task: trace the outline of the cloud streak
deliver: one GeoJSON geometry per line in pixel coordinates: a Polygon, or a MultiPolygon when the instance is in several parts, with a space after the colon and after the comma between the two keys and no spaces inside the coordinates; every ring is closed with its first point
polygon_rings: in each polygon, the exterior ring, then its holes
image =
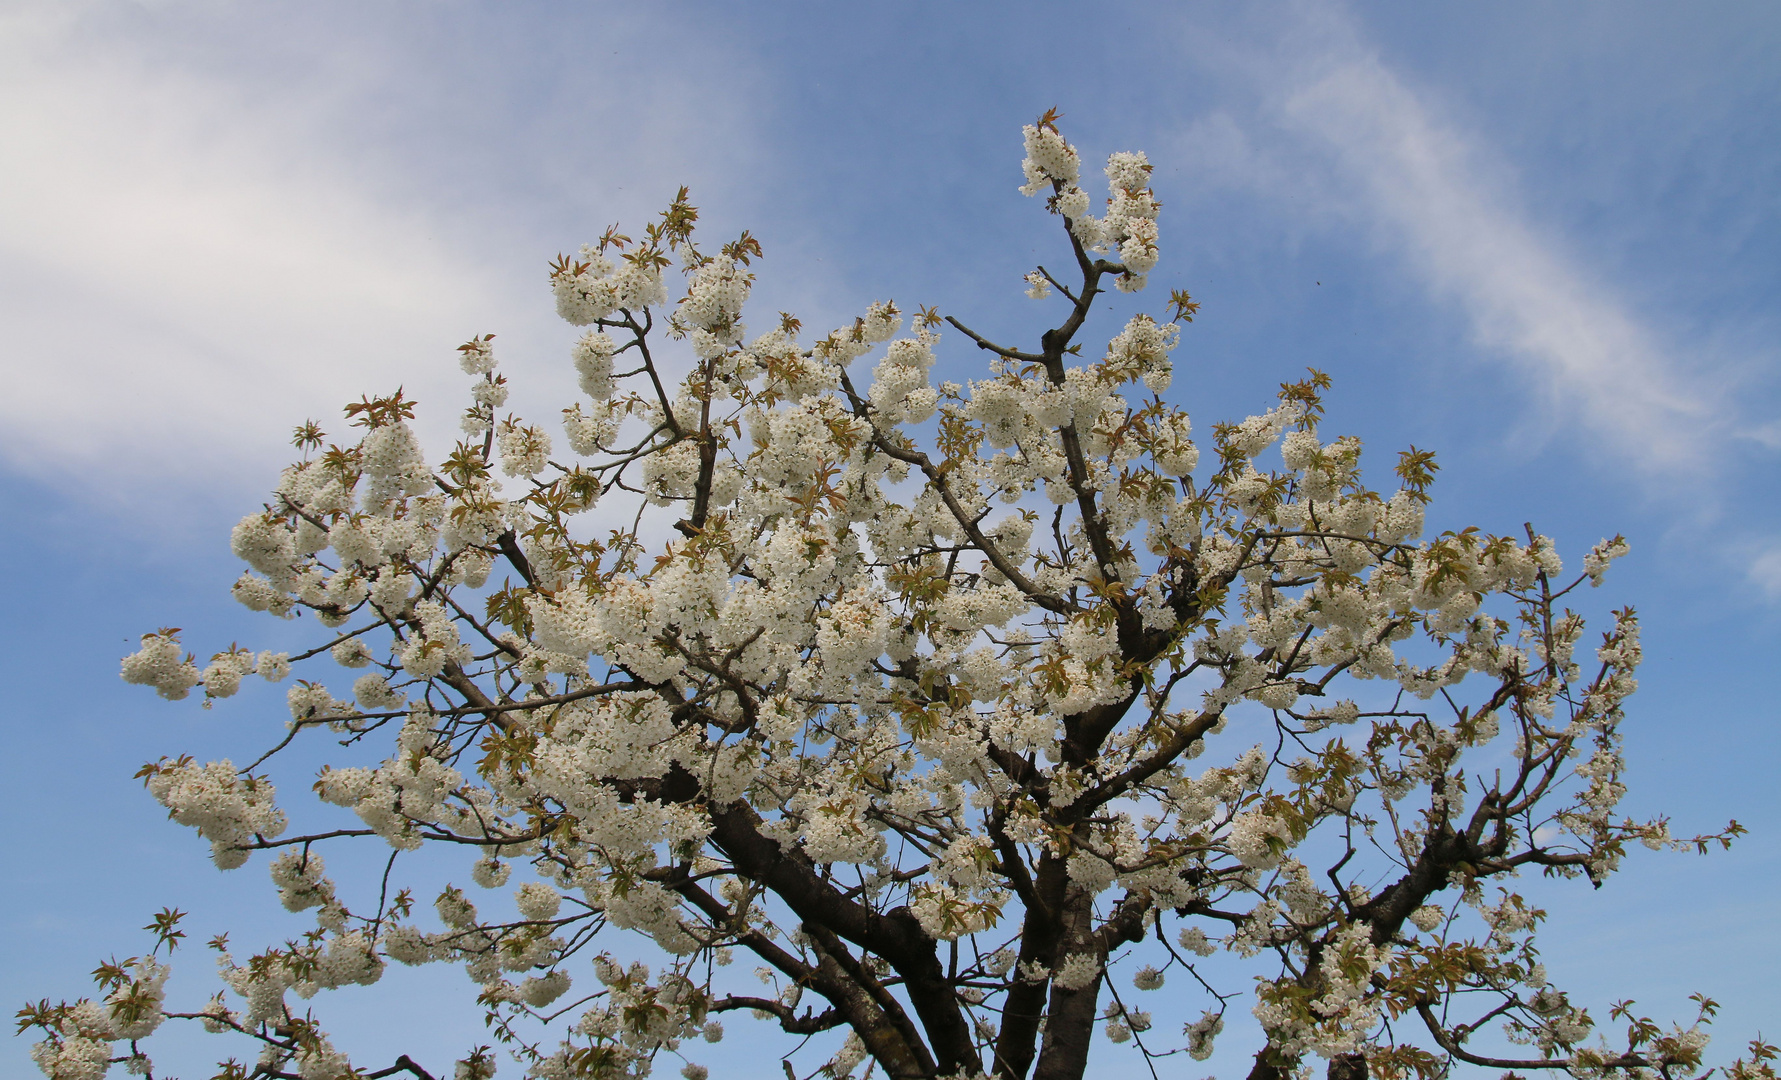
{"type": "Polygon", "coordinates": [[[1586,425],[1613,441],[1619,451],[1654,475],[1668,476],[1700,470],[1717,435],[1711,401],[1685,381],[1652,332],[1522,215],[1504,193],[1480,182],[1475,150],[1455,127],[1444,124],[1373,54],[1326,56],[1314,78],[1283,97],[1278,111],[1289,128],[1327,149],[1359,192],[1374,223],[1409,260],[1433,292],[1457,302],[1469,318],[1478,344],[1517,363],[1557,400],[1574,405],[1586,425]]]}
{"type": "Polygon", "coordinates": [[[1283,32],[1277,20],[1251,20],[1225,37],[1188,43],[1196,58],[1234,92],[1184,132],[1182,147],[1198,174],[1230,190],[1254,192],[1289,207],[1299,226],[1353,228],[1400,262],[1417,291],[1463,315],[1481,356],[1514,369],[1534,392],[1521,425],[1545,419],[1580,427],[1617,462],[1656,487],[1705,472],[1739,427],[1723,391],[1699,375],[1699,357],[1680,352],[1661,327],[1654,326],[1556,229],[1532,216],[1520,194],[1515,167],[1387,64],[1344,7],[1301,3],[1283,32]]]}
{"type": "Polygon", "coordinates": [[[1185,132],[1181,146],[1199,173],[1229,191],[1254,192],[1292,210],[1287,219],[1297,227],[1356,229],[1399,263],[1412,287],[1465,318],[1480,358],[1510,368],[1530,392],[1520,415],[1501,418],[1522,430],[1578,428],[1600,463],[1671,513],[1671,540],[1693,548],[1706,539],[1715,559],[1772,599],[1781,598],[1781,547],[1750,516],[1727,517],[1742,492],[1771,486],[1776,427],[1751,399],[1734,396],[1735,370],[1714,357],[1712,342],[1679,340],[1674,329],[1651,320],[1560,232],[1527,210],[1513,164],[1447,114],[1434,97],[1393,70],[1343,7],[1304,4],[1288,30],[1251,20],[1245,32],[1195,46],[1198,60],[1250,94],[1229,97],[1185,132]]]}

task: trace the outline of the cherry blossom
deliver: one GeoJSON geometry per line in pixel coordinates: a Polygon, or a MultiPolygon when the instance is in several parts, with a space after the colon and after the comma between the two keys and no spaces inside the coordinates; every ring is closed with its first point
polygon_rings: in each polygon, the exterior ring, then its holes
{"type": "MultiPolygon", "coordinates": [[[[1042,328],[1024,344],[990,341],[957,315],[881,301],[820,337],[791,315],[747,312],[764,248],[752,235],[705,247],[687,191],[633,236],[614,229],[550,268],[557,312],[579,331],[563,357],[583,396],[546,423],[512,415],[494,334],[464,344],[464,438],[441,456],[409,426],[420,406],[397,393],[348,405],[344,432],[298,427],[296,460],[230,537],[247,570],[233,592],[251,610],[319,621],[312,648],[289,656],[232,645],[201,665],[170,627],[145,635],[121,675],[168,698],[228,699],[251,673],[290,687],[267,755],[245,767],[172,756],[143,768],[147,791],[231,870],[263,858],[285,908],[314,914],[315,932],[240,960],[217,939],[223,993],[205,1007],[175,1012],[162,999],[179,913],[163,912],[151,957],[103,969],[98,999],[27,1008],[38,1064],[57,1080],[154,1069],[139,1043],[170,1017],[257,1045],[257,1064],[224,1066],[229,1077],[445,1076],[417,1060],[354,1064],[305,1003],[336,987],[376,983],[388,964],[462,966],[488,1016],[451,1075],[486,1080],[506,1057],[538,1079],[706,1073],[729,1014],[782,1029],[799,1074],[1080,1078],[1095,1052],[1208,1058],[1234,1007],[1260,1022],[1251,1077],[1438,1077],[1453,1065],[1681,1078],[1701,1073],[1711,1001],[1688,1026],[1602,1025],[1553,984],[1534,947],[1542,914],[1512,888],[1522,871],[1601,882],[1629,846],[1705,850],[1742,830],[1686,838],[1616,814],[1627,784],[1620,729],[1640,658],[1638,619],[1625,607],[1592,633],[1567,603],[1628,548],[1605,539],[1567,576],[1557,541],[1527,529],[1427,531],[1437,462],[1413,447],[1377,462],[1356,439],[1327,431],[1332,380],[1313,369],[1248,418],[1196,427],[1169,393],[1183,383],[1172,356],[1199,307],[1185,292],[1133,311],[1161,257],[1160,207],[1143,153],[1110,154],[1105,202],[1093,205],[1082,157],[1049,114],[1024,129],[1023,191],[1060,219],[1057,261],[1024,276],[1042,328]],[[463,879],[429,900],[403,888],[404,853],[430,846],[462,854],[463,879]],[[335,881],[323,857],[354,843],[388,851],[384,882],[335,881]],[[315,776],[285,775],[283,749],[300,740],[354,748],[315,776]],[[1232,984],[1205,962],[1220,952],[1250,974],[1232,984]],[[982,365],[965,385],[935,378],[968,360],[982,365]]],[[[1730,1074],[1772,1078],[1772,1049],[1758,1043],[1730,1074]]]]}

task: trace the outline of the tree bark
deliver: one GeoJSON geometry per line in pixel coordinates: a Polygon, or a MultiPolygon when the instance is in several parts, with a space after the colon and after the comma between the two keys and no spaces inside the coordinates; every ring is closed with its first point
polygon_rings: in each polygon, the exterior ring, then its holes
{"type": "Polygon", "coordinates": [[[1094,1031],[1095,1015],[1102,975],[1098,973],[1087,986],[1074,990],[1057,986],[1054,973],[1071,955],[1087,955],[1102,965],[1106,961],[1094,931],[1093,895],[1070,886],[1062,915],[1062,939],[1053,959],[1054,974],[1038,1063],[1032,1080],[1079,1080],[1085,1073],[1094,1031]]]}

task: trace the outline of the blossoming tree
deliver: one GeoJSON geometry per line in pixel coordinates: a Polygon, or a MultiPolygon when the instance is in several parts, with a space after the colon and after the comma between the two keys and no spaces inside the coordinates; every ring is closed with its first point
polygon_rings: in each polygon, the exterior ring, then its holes
{"type": "MultiPolygon", "coordinates": [[[[1594,647],[1564,598],[1626,550],[1619,537],[1596,545],[1569,578],[1551,539],[1465,530],[1422,539],[1433,456],[1402,452],[1387,491],[1367,486],[1358,439],[1322,437],[1324,375],[1285,385],[1271,410],[1213,429],[1206,461],[1170,401],[1171,349],[1198,305],[1177,291],[1161,315],[1133,314],[1095,359],[1082,338],[1096,307],[1141,290],[1158,259],[1158,208],[1142,153],[1112,154],[1103,213],[1093,215],[1077,157],[1049,114],[1025,130],[1025,187],[1060,219],[1061,262],[1027,275],[1048,327],[1030,342],[994,343],[951,316],[875,303],[851,325],[806,343],[793,316],[751,339],[742,320],[761,246],[750,236],[702,251],[685,190],[638,241],[613,230],[550,273],[559,313],[586,331],[572,353],[585,398],[563,412],[564,455],[545,428],[500,413],[509,390],[486,335],[459,350],[472,385],[463,441],[435,468],[408,425],[415,405],[396,394],[347,408],[360,437],[334,445],[310,422],[269,503],[234,529],[241,603],[283,618],[309,611],[326,632],[298,656],[232,649],[199,664],[170,629],[147,635],[122,674],[169,697],[229,698],[250,673],[275,681],[328,661],[359,672],[346,699],[314,677],[293,682],[284,736],[251,766],[170,757],[142,769],[148,790],[230,870],[265,852],[283,905],[317,919],[306,939],[239,959],[218,939],[224,994],[182,1013],[163,994],[179,913],[163,912],[149,956],[102,967],[95,999],[25,1008],[38,1062],[56,1080],[92,1080],[114,1063],[153,1076],[142,1040],[172,1017],[257,1046],[257,1064],[223,1063],[223,1077],[438,1076],[413,1056],[356,1071],[300,998],[378,979],[387,962],[462,965],[479,986],[489,1031],[464,1033],[458,1080],[488,1078],[506,1053],[539,1078],[635,1076],[676,1061],[689,1078],[734,1012],[787,1033],[786,1075],[1082,1077],[1098,1035],[1143,1059],[1205,1058],[1240,997],[1261,1025],[1250,1076],[1438,1077],[1454,1066],[1678,1077],[1699,1074],[1711,1001],[1691,1027],[1661,1028],[1624,1007],[1626,1032],[1602,1035],[1538,963],[1532,939],[1541,913],[1500,883],[1524,870],[1601,882],[1629,845],[1703,848],[1738,832],[1676,840],[1663,822],[1615,820],[1624,790],[1618,728],[1640,654],[1634,613],[1620,610],[1594,647]],[[295,829],[269,778],[286,746],[334,736],[341,757],[313,780],[324,809],[295,829]],[[401,884],[403,853],[455,844],[468,877],[424,907],[401,884]],[[354,842],[385,846],[389,868],[360,894],[328,877],[323,853],[354,842]],[[988,365],[969,386],[929,381],[947,325],[988,365]]],[[[1734,1074],[1774,1077],[1760,1042],[1734,1074]]]]}

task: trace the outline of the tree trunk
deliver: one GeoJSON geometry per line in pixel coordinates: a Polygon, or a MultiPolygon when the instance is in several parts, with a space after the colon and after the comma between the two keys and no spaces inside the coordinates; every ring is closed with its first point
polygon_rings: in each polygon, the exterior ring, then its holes
{"type": "MultiPolygon", "coordinates": [[[[1038,1061],[1032,1080],[1081,1080],[1085,1073],[1093,1036],[1097,1001],[1103,975],[1098,974],[1088,985],[1078,990],[1063,989],[1056,984],[1054,974],[1038,1061]]],[[[1088,955],[1104,965],[1105,960],[1093,931],[1093,896],[1071,886],[1062,916],[1063,934],[1053,960],[1054,970],[1062,967],[1068,957],[1078,954],[1088,955]]]]}

